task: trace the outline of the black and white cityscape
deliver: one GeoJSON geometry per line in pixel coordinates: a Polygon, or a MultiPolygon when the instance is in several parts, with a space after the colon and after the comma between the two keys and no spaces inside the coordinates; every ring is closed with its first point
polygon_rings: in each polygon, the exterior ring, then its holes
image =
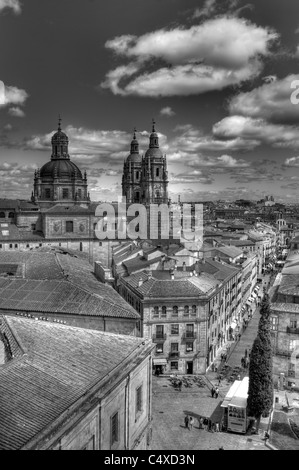
{"type": "Polygon", "coordinates": [[[194,464],[198,450],[299,450],[299,82],[299,3],[295,0],[252,0],[162,0],[109,0],[0,0],[0,383],[0,450],[104,450],[104,463],[136,466],[147,459],[150,464],[194,464]]]}

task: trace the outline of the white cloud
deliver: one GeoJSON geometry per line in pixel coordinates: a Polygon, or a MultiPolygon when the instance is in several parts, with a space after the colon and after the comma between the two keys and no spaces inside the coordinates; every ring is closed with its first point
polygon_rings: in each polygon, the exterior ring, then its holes
{"type": "Polygon", "coordinates": [[[194,13],[193,18],[196,18],[207,17],[214,13],[216,9],[217,5],[217,0],[206,0],[202,8],[197,8],[194,13]]]}
{"type": "Polygon", "coordinates": [[[292,81],[299,80],[299,75],[292,74],[280,79],[270,80],[259,87],[254,89],[250,92],[242,93],[233,97],[229,104],[229,110],[230,114],[235,114],[255,118],[262,118],[274,122],[288,123],[295,122],[299,123],[299,106],[291,103],[291,94],[295,90],[291,88],[292,81]]]}
{"type": "Polygon", "coordinates": [[[106,42],[106,47],[112,50],[121,57],[130,59],[131,63],[119,67],[107,73],[106,79],[101,86],[110,89],[115,94],[125,95],[156,96],[189,95],[202,93],[212,90],[220,90],[230,85],[237,84],[257,76],[262,68],[261,57],[269,55],[271,43],[279,37],[272,29],[260,27],[241,18],[222,16],[188,28],[178,27],[171,30],[162,29],[140,36],[124,35],[106,42]],[[165,62],[165,66],[161,66],[161,60],[165,62]]]}
{"type": "Polygon", "coordinates": [[[171,107],[165,107],[160,110],[160,114],[163,115],[171,117],[171,116],[175,115],[175,113],[172,109],[171,107]]]}
{"type": "Polygon", "coordinates": [[[294,167],[299,167],[299,156],[295,157],[287,158],[284,163],[285,166],[294,167]]]}
{"type": "Polygon", "coordinates": [[[14,104],[15,105],[24,105],[25,102],[28,97],[28,95],[26,91],[22,89],[20,89],[14,86],[6,86],[1,80],[0,82],[0,90],[1,94],[0,99],[0,108],[3,107],[14,104]]]}
{"type": "Polygon", "coordinates": [[[14,13],[19,14],[21,11],[21,5],[19,0],[0,0],[0,12],[5,9],[7,8],[11,8],[14,12],[14,13]]]}
{"type": "Polygon", "coordinates": [[[270,123],[262,119],[255,119],[243,116],[236,115],[227,117],[216,123],[213,127],[213,132],[214,136],[224,139],[233,139],[240,138],[245,140],[253,141],[253,140],[271,145],[275,147],[282,147],[299,148],[299,136],[298,127],[289,125],[282,125],[270,123]]]}
{"type": "Polygon", "coordinates": [[[196,183],[205,184],[212,184],[214,180],[213,179],[210,175],[203,174],[203,172],[199,170],[193,170],[193,171],[181,173],[176,175],[172,174],[170,180],[170,184],[183,184],[181,183],[192,184],[196,183]]]}
{"type": "Polygon", "coordinates": [[[219,138],[212,135],[203,135],[201,131],[189,124],[184,126],[180,126],[175,129],[176,136],[169,145],[167,156],[168,156],[168,160],[172,161],[179,160],[183,152],[190,157],[190,154],[198,155],[201,151],[222,151],[226,152],[240,150],[252,150],[260,144],[259,140],[249,138],[245,139],[241,137],[227,138],[219,138]]]}
{"type": "Polygon", "coordinates": [[[17,107],[13,107],[8,110],[8,114],[9,114],[14,117],[21,117],[19,118],[25,117],[25,113],[24,112],[21,108],[17,107]]]}

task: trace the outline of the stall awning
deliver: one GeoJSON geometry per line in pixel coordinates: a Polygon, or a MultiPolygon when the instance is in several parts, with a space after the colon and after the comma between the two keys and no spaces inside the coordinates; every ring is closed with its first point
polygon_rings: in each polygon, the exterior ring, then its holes
{"type": "Polygon", "coordinates": [[[236,322],[232,322],[230,326],[232,329],[235,329],[237,325],[236,322]]]}
{"type": "Polygon", "coordinates": [[[167,360],[162,358],[158,359],[153,359],[153,364],[156,365],[165,365],[167,364],[167,360]]]}

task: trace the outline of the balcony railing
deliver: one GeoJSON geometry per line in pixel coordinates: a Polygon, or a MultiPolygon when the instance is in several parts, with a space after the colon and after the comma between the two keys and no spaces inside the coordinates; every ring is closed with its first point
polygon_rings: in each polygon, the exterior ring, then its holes
{"type": "Polygon", "coordinates": [[[287,333],[294,334],[295,334],[299,335],[299,328],[295,328],[287,327],[286,329],[287,333]]]}
{"type": "Polygon", "coordinates": [[[284,356],[286,357],[290,357],[292,353],[291,352],[291,351],[282,350],[276,349],[275,352],[276,355],[284,356]]]}
{"type": "Polygon", "coordinates": [[[173,351],[169,352],[169,358],[172,359],[179,358],[180,356],[180,352],[178,351],[173,351]]]}
{"type": "Polygon", "coordinates": [[[196,339],[197,337],[197,333],[195,332],[184,332],[182,336],[182,340],[186,341],[190,340],[191,341],[196,339]]]}
{"type": "Polygon", "coordinates": [[[152,336],[152,341],[155,342],[164,342],[166,339],[166,334],[159,334],[157,335],[158,334],[152,336]]]}

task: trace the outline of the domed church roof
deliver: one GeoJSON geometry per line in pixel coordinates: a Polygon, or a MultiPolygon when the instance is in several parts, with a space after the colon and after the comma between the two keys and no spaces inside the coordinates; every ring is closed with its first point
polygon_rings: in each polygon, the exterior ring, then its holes
{"type": "Polygon", "coordinates": [[[40,170],[39,174],[40,178],[50,179],[57,178],[67,179],[71,179],[75,177],[79,179],[83,179],[82,174],[80,170],[75,163],[72,162],[68,153],[68,145],[69,141],[68,137],[61,129],[61,119],[59,116],[58,126],[58,130],[53,135],[51,140],[52,146],[52,150],[51,161],[47,162],[40,170]]]}
{"type": "Polygon", "coordinates": [[[80,170],[75,163],[67,159],[64,158],[52,160],[43,165],[40,171],[40,178],[57,178],[70,179],[75,177],[82,179],[82,174],[80,170]]]}
{"type": "Polygon", "coordinates": [[[155,121],[153,120],[152,132],[150,135],[150,141],[149,148],[146,152],[145,154],[145,158],[152,158],[150,159],[159,158],[163,158],[163,155],[159,147],[159,142],[158,135],[155,129],[155,121]]]}
{"type": "Polygon", "coordinates": [[[138,163],[140,162],[141,164],[142,159],[141,155],[139,153],[139,145],[138,141],[136,137],[136,129],[134,129],[134,132],[133,139],[131,142],[131,150],[129,155],[127,158],[127,162],[138,163]]]}

